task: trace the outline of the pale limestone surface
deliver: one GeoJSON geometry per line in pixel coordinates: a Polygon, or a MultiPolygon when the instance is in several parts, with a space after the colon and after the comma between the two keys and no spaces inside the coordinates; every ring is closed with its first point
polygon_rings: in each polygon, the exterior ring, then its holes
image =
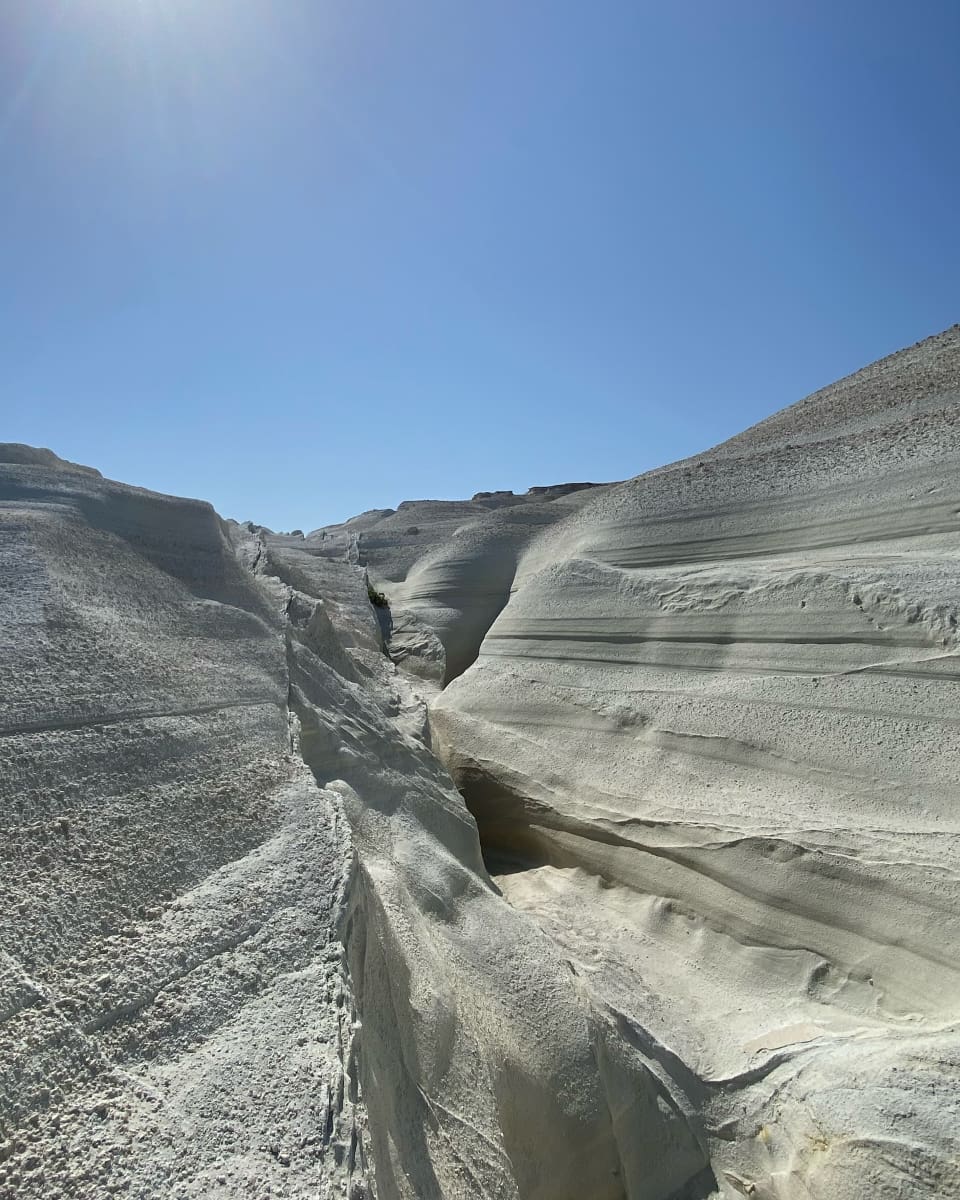
{"type": "Polygon", "coordinates": [[[297,750],[297,727],[288,710],[289,677],[281,608],[238,561],[224,527],[210,506],[113,484],[44,452],[0,446],[0,1064],[0,1196],[26,1197],[366,1196],[364,1113],[356,1098],[352,1002],[337,931],[352,866],[350,838],[337,793],[319,788],[297,750]]]}
{"type": "Polygon", "coordinates": [[[529,545],[516,568],[512,599],[487,633],[475,664],[437,699],[430,714],[438,749],[463,790],[507,898],[541,925],[568,957],[595,1005],[671,1049],[670,1090],[692,1101],[691,1119],[706,1140],[720,1191],[770,1197],[948,1196],[960,1194],[960,879],[960,722],[957,624],[960,602],[960,332],[956,327],[804,401],[716,450],[607,490],[529,545]]]}
{"type": "Polygon", "coordinates": [[[29,447],[0,447],[0,807],[4,824],[0,909],[0,1196],[232,1196],[688,1200],[713,1195],[805,1200],[960,1196],[960,884],[958,878],[957,620],[960,609],[960,329],[953,329],[841,382],[708,453],[617,486],[553,488],[383,509],[302,538],[219,520],[208,506],[127,488],[29,447]],[[368,603],[367,581],[390,598],[389,611],[368,603]]]}
{"type": "Polygon", "coordinates": [[[341,525],[313,531],[306,539],[304,547],[317,554],[346,559],[367,567],[371,578],[389,599],[396,632],[388,644],[392,658],[420,677],[449,682],[474,662],[481,640],[508,601],[522,551],[538,533],[568,516],[602,488],[588,482],[533,488],[520,496],[509,492],[480,493],[470,501],[404,501],[397,510],[372,510],[341,525]]]}
{"type": "Polygon", "coordinates": [[[313,553],[302,539],[219,521],[208,505],[153,495],[12,451],[0,483],[4,538],[4,784],[5,852],[0,1101],[2,1194],[48,1197],[162,1196],[619,1197],[626,1177],[609,1091],[629,1089],[646,1115],[629,1135],[686,1177],[702,1171],[704,1150],[681,1128],[669,1153],[658,1149],[675,1120],[657,1110],[657,1082],[582,1000],[567,963],[538,925],[505,903],[484,870],[475,823],[429,746],[425,702],[385,654],[362,567],[313,553]]]}
{"type": "Polygon", "coordinates": [[[505,902],[484,869],[475,825],[447,773],[430,751],[420,681],[400,673],[384,654],[356,642],[349,671],[327,651],[328,634],[348,626],[355,631],[362,607],[373,622],[362,569],[317,555],[315,546],[237,528],[242,558],[288,595],[291,707],[300,720],[302,752],[320,784],[340,796],[352,829],[356,865],[345,932],[353,993],[362,1019],[359,1060],[379,1196],[438,1200],[442,1197],[618,1198],[634,1183],[639,1155],[650,1180],[699,1177],[706,1164],[704,1148],[676,1116],[658,1106],[659,1082],[638,1054],[618,1037],[611,1018],[588,1005],[565,957],[536,923],[505,902]],[[330,626],[305,616],[319,597],[330,626]]]}

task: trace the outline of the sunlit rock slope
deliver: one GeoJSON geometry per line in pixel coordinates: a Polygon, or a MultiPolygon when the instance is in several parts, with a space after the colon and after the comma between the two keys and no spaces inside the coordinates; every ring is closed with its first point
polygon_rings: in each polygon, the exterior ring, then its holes
{"type": "Polygon", "coordinates": [[[416,501],[300,537],[220,520],[208,505],[142,492],[28,446],[0,447],[0,1197],[375,1197],[387,1200],[697,1200],[709,1196],[823,1200],[960,1197],[960,966],[958,631],[960,593],[960,327],[845,379],[713,450],[622,484],[483,494],[466,503],[416,501]]]}
{"type": "Polygon", "coordinates": [[[0,450],[0,519],[3,523],[3,755],[2,996],[0,1022],[0,1192],[20,1197],[264,1197],[621,1197],[643,1174],[663,1193],[708,1171],[705,1148],[682,1113],[661,1107],[659,1078],[604,1014],[586,1005],[565,957],[536,922],[506,903],[484,869],[477,829],[451,779],[431,752],[424,700],[386,654],[362,567],[319,553],[307,540],[220,521],[209,507],[117,485],[37,451],[0,450]]]}
{"type": "Polygon", "coordinates": [[[660,1043],[673,1097],[683,1093],[695,1110],[721,1192],[771,1197],[947,1196],[960,1194],[960,840],[960,655],[960,329],[954,328],[826,389],[713,451],[599,493],[526,545],[513,573],[513,594],[482,642],[477,662],[436,699],[431,715],[436,744],[463,791],[506,899],[533,918],[568,958],[591,1007],[614,1014],[624,1037],[660,1043]]]}
{"type": "Polygon", "coordinates": [[[225,527],[209,506],[114,484],[43,451],[0,444],[0,1195],[7,1197],[364,1196],[366,1173],[362,1106],[357,1106],[352,1007],[336,925],[344,909],[353,853],[338,795],[319,786],[298,753],[280,597],[256,583],[235,555],[225,527]]]}
{"type": "Polygon", "coordinates": [[[321,785],[339,797],[351,826],[356,865],[343,932],[359,1017],[359,1079],[368,1114],[377,1193],[384,1200],[489,1197],[571,1200],[671,1194],[690,1182],[701,1193],[710,1179],[706,1148],[683,1107],[664,1106],[660,1067],[617,1031],[615,1016],[588,1003],[564,953],[534,920],[507,904],[485,870],[475,824],[446,771],[431,752],[421,679],[405,675],[383,654],[346,660],[342,650],[371,615],[363,569],[317,552],[317,541],[235,528],[240,557],[260,576],[287,590],[291,709],[300,720],[302,753],[321,785]]]}

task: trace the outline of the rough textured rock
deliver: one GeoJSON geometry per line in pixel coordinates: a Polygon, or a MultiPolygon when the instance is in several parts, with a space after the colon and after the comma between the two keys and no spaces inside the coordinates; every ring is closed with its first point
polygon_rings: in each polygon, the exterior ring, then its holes
{"type": "Polygon", "coordinates": [[[960,327],[845,379],[707,453],[627,482],[477,494],[470,502],[412,502],[304,536],[221,521],[207,505],[130,489],[31,447],[0,447],[0,803],[4,821],[0,908],[0,1196],[233,1196],[688,1200],[713,1195],[805,1200],[960,1196],[960,885],[958,879],[957,621],[960,610],[960,327]]]}
{"type": "Polygon", "coordinates": [[[318,1195],[619,1197],[625,1184],[619,1139],[656,1146],[663,1128],[676,1144],[667,1159],[686,1175],[703,1169],[703,1148],[658,1108],[656,1079],[612,1044],[617,1086],[638,1095],[646,1118],[625,1134],[596,1057],[612,1032],[584,1002],[564,958],[537,924],[506,904],[484,869],[475,823],[429,745],[425,703],[385,655],[363,568],[316,554],[304,539],[221,522],[207,505],[154,495],[19,454],[0,476],[0,516],[4,523],[4,809],[11,835],[5,844],[0,1185],[20,1196],[318,1195]],[[359,1038],[353,998],[364,1015],[359,1038]]]}
{"type": "Polygon", "coordinates": [[[35,1197],[306,1195],[364,1195],[363,1107],[357,1104],[351,1002],[337,929],[353,860],[338,794],[319,788],[297,750],[297,722],[289,720],[287,655],[277,600],[244,569],[212,508],[115,484],[49,455],[0,446],[0,808],[3,814],[0,888],[0,1195],[35,1197]]]}
{"type": "Polygon", "coordinates": [[[705,1150],[684,1124],[658,1107],[659,1084],[640,1057],[616,1039],[610,1018],[591,1009],[564,956],[536,924],[505,902],[483,866],[476,827],[449,776],[429,750],[425,704],[409,681],[382,653],[369,653],[379,630],[369,604],[362,569],[318,555],[308,539],[300,544],[259,531],[241,554],[262,575],[289,589],[290,700],[301,724],[302,751],[321,785],[339,796],[351,825],[357,865],[345,930],[352,985],[362,1020],[360,1067],[380,1197],[621,1197],[632,1166],[620,1146],[644,1157],[646,1172],[660,1159],[673,1179],[698,1176],[706,1164],[705,1150]],[[319,598],[335,630],[367,613],[370,637],[354,656],[352,672],[328,653],[313,610],[319,598]]]}

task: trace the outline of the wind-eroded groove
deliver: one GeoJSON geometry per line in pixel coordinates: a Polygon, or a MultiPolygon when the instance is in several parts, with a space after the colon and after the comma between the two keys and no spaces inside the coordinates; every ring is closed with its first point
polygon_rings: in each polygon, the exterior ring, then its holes
{"type": "Polygon", "coordinates": [[[494,632],[488,635],[488,641],[501,640],[514,640],[540,642],[578,642],[621,645],[652,643],[669,643],[724,646],[731,645],[821,645],[825,646],[846,645],[888,646],[892,649],[913,647],[928,641],[919,639],[903,640],[877,633],[858,634],[852,633],[839,634],[799,635],[787,633],[768,635],[711,634],[704,632],[685,634],[628,632],[624,633],[604,633],[591,630],[582,632],[559,630],[555,632],[494,632]]]}
{"type": "Polygon", "coordinates": [[[92,727],[113,725],[128,722],[155,719],[197,716],[230,709],[271,705],[282,709],[283,705],[274,695],[266,696],[212,701],[196,705],[170,709],[142,707],[125,710],[121,713],[105,714],[93,717],[73,718],[60,718],[53,720],[26,722],[13,726],[0,727],[0,737],[8,737],[38,733],[68,731],[92,727]]]}
{"type": "Polygon", "coordinates": [[[89,1035],[111,1028],[121,1021],[133,1017],[154,1002],[159,994],[172,985],[179,982],[213,959],[236,948],[251,937],[259,930],[259,926],[230,936],[212,944],[194,961],[179,971],[175,972],[129,1001],[114,1007],[89,1020],[80,1026],[82,1032],[89,1035]]]}
{"type": "Polygon", "coordinates": [[[815,779],[844,792],[873,794],[886,787],[903,788],[908,786],[908,781],[891,778],[881,782],[874,775],[855,770],[845,770],[835,765],[795,758],[785,753],[767,749],[728,735],[699,733],[652,726],[642,732],[641,740],[652,748],[705,760],[736,765],[790,778],[815,779]]]}
{"type": "MultiPolygon", "coordinates": [[[[960,726],[960,716],[940,712],[932,713],[919,710],[888,709],[859,705],[808,702],[758,695],[742,695],[713,692],[708,694],[687,688],[678,688],[646,686],[642,688],[633,687],[610,695],[636,697],[682,697],[697,703],[733,705],[743,708],[757,708],[875,718],[883,720],[918,722],[952,726],[960,726]]],[[[920,678],[930,681],[955,682],[960,675],[932,674],[885,671],[882,663],[835,672],[793,671],[784,673],[809,676],[815,679],[843,679],[850,676],[875,673],[920,678]]],[[[597,690],[595,686],[560,683],[514,671],[511,676],[523,684],[533,683],[553,689],[573,707],[588,713],[597,711],[562,694],[581,691],[593,696],[597,690]]],[[[578,728],[576,723],[529,718],[520,714],[513,718],[512,727],[523,725],[578,728]]],[[[623,730],[629,733],[634,726],[625,723],[623,730]]],[[[774,673],[764,669],[763,674],[774,673]]]]}
{"type": "MultiPolygon", "coordinates": [[[[873,512],[839,521],[820,521],[802,526],[784,527],[668,543],[655,543],[592,551],[592,556],[609,565],[634,569],[647,566],[658,566],[773,556],[783,552],[813,551],[956,532],[960,527],[959,510],[954,499],[919,509],[929,515],[925,522],[918,521],[910,508],[880,513],[873,512]]],[[[699,515],[686,520],[704,519],[699,515]]]]}
{"type": "MultiPolygon", "coordinates": [[[[683,850],[639,842],[595,823],[561,814],[546,804],[535,802],[535,811],[525,811],[523,798],[518,796],[520,819],[511,822],[484,817],[482,802],[478,804],[475,792],[467,781],[462,788],[468,806],[475,815],[485,853],[491,850],[533,861],[522,847],[523,834],[529,834],[535,845],[543,835],[554,833],[668,862],[679,869],[709,881],[730,895],[739,897],[764,909],[779,912],[808,926],[825,931],[819,940],[829,944],[829,931],[854,937],[870,944],[897,951],[923,963],[945,969],[960,978],[958,962],[928,946],[921,949],[863,921],[830,919],[843,913],[825,911],[822,903],[818,906],[809,888],[787,898],[750,881],[748,877],[721,868],[716,846],[696,847],[683,850]],[[503,837],[505,826],[516,830],[507,835],[514,840],[512,845],[503,837]]],[[[774,943],[737,936],[745,944],[765,945],[776,944],[783,948],[823,953],[810,938],[801,938],[797,929],[794,936],[786,936],[786,932],[774,943]]],[[[574,851],[560,847],[565,865],[580,865],[593,874],[598,874],[574,851]]],[[[842,874],[850,875],[849,865],[837,859],[831,879],[842,874]]],[[[855,881],[862,891],[870,881],[865,875],[855,881]]],[[[751,838],[737,838],[727,844],[731,849],[751,838]]],[[[741,917],[747,926],[756,926],[756,921],[745,914],[741,917]]],[[[611,877],[628,888],[634,885],[616,875],[611,877]]],[[[930,918],[940,915],[936,906],[929,906],[930,918]]],[[[870,914],[870,904],[864,903],[864,918],[870,914]]]]}
{"type": "MultiPolygon", "coordinates": [[[[934,672],[905,669],[889,663],[882,662],[850,667],[838,671],[815,666],[805,667],[780,664],[773,666],[756,663],[742,664],[726,659],[720,664],[681,662],[662,659],[581,654],[575,651],[564,653],[536,653],[526,654],[500,650],[493,646],[494,638],[487,636],[479,661],[487,657],[508,660],[536,662],[575,662],[627,668],[646,667],[654,669],[714,674],[761,675],[772,676],[785,675],[822,678],[837,677],[855,674],[875,674],[893,678],[916,679],[933,682],[960,682],[960,672],[934,672]]],[[[927,659],[910,660],[917,663],[938,661],[954,655],[937,655],[927,659]]],[[[565,640],[543,638],[544,643],[565,640]]],[[[517,637],[516,640],[533,640],[517,637]]]]}

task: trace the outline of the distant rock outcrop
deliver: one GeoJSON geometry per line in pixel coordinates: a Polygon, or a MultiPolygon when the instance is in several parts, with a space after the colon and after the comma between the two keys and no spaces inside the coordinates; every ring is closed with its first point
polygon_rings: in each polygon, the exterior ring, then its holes
{"type": "Polygon", "coordinates": [[[34,447],[19,443],[0,443],[0,465],[40,466],[93,476],[101,478],[101,473],[96,469],[61,459],[49,449],[34,447]]]}
{"type": "Polygon", "coordinates": [[[528,544],[547,527],[563,521],[586,501],[590,489],[600,490],[613,485],[565,484],[532,488],[521,496],[509,491],[477,493],[471,501],[403,501],[396,510],[375,510],[341,525],[313,531],[307,539],[311,549],[326,556],[346,557],[368,568],[396,614],[403,613],[389,648],[394,658],[418,673],[447,683],[471,665],[490,626],[507,603],[521,555],[528,544]],[[431,629],[443,650],[438,656],[434,642],[424,643],[423,627],[431,629]],[[427,663],[415,663],[426,644],[427,663]]]}

